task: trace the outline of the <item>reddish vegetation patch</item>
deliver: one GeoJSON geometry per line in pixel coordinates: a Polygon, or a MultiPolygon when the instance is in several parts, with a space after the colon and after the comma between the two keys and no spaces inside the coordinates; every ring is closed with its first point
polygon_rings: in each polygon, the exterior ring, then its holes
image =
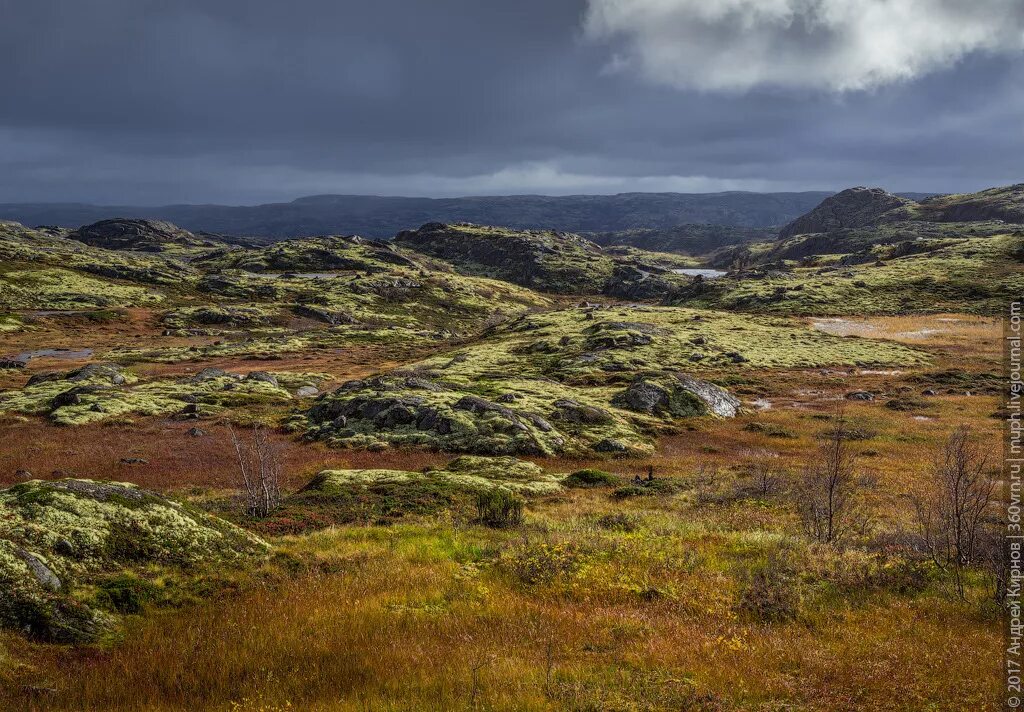
{"type": "MultiPolygon", "coordinates": [[[[17,471],[23,469],[39,480],[71,476],[132,482],[148,488],[163,490],[192,486],[215,488],[235,488],[235,454],[225,427],[202,421],[171,421],[163,419],[142,419],[131,425],[89,425],[72,428],[58,427],[34,419],[27,422],[1,424],[4,446],[0,453],[0,485],[18,482],[17,471]],[[208,435],[195,438],[187,433],[194,427],[202,428],[208,435]],[[121,460],[133,458],[147,461],[128,463],[121,460]]],[[[275,435],[280,451],[288,488],[298,488],[320,469],[389,467],[414,470],[447,461],[451,456],[420,452],[391,452],[385,458],[379,453],[331,450],[319,444],[302,442],[291,436],[275,435]]]]}

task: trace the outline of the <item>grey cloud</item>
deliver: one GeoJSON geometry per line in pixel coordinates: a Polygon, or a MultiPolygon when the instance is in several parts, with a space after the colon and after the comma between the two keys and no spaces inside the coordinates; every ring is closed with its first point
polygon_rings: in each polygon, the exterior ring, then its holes
{"type": "Polygon", "coordinates": [[[906,80],[946,67],[977,52],[1018,54],[1024,51],[1024,6],[1017,0],[714,0],[590,0],[584,28],[591,39],[622,39],[612,68],[634,69],[651,79],[677,87],[716,90],[745,90],[759,86],[803,87],[841,91],[862,90],[906,80]]]}
{"type": "Polygon", "coordinates": [[[431,195],[527,192],[565,193],[639,190],[830,189],[857,183],[883,184],[899,190],[965,190],[1005,181],[1017,173],[1024,142],[1019,127],[1024,104],[1021,60],[1010,57],[971,55],[954,68],[866,93],[836,97],[821,92],[756,87],[744,93],[720,94],[677,89],[637,80],[631,73],[602,73],[609,49],[581,38],[586,0],[524,0],[514,3],[467,0],[379,0],[375,4],[312,0],[242,0],[158,2],[154,0],[36,0],[31,3],[0,1],[0,168],[0,201],[75,200],[112,203],[223,202],[252,203],[326,192],[431,195]]]}

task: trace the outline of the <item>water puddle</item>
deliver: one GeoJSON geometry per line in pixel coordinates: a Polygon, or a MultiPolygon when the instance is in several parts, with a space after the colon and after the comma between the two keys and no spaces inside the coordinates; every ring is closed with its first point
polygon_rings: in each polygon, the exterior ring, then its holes
{"type": "Polygon", "coordinates": [[[50,358],[71,360],[84,359],[89,358],[93,353],[93,349],[41,349],[23,352],[9,358],[9,360],[20,362],[27,362],[33,359],[40,358],[50,358]]]}
{"type": "Polygon", "coordinates": [[[705,279],[717,279],[725,276],[727,272],[713,269],[695,268],[678,268],[672,270],[672,273],[689,276],[699,276],[705,279]]]}
{"type": "Polygon", "coordinates": [[[334,272],[310,272],[298,273],[294,272],[272,273],[262,272],[264,273],[254,273],[254,276],[268,278],[283,278],[320,279],[325,279],[336,278],[344,276],[342,273],[334,272]]]}
{"type": "Polygon", "coordinates": [[[89,313],[88,311],[78,310],[31,310],[24,312],[27,316],[34,317],[61,316],[76,316],[89,313]]]}

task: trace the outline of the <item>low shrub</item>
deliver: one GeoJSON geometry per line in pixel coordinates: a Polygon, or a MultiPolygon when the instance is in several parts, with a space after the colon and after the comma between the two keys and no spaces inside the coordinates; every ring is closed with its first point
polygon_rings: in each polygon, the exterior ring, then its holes
{"type": "Polygon", "coordinates": [[[639,485],[627,485],[615,489],[611,496],[617,499],[624,499],[643,496],[650,496],[656,494],[649,489],[639,485]]]}
{"type": "Polygon", "coordinates": [[[602,470],[588,468],[573,472],[562,481],[562,485],[567,488],[583,488],[612,487],[619,484],[620,480],[616,475],[602,470]]]}
{"type": "Polygon", "coordinates": [[[682,487],[679,481],[668,479],[656,479],[652,480],[644,480],[620,487],[613,491],[612,496],[617,499],[622,499],[641,496],[647,496],[670,495],[679,492],[682,487]]]}
{"type": "Polygon", "coordinates": [[[782,622],[794,620],[799,615],[803,599],[801,583],[792,569],[782,557],[772,556],[766,562],[744,573],[741,577],[741,583],[736,608],[739,613],[759,622],[782,622]]]}
{"type": "Polygon", "coordinates": [[[643,518],[634,514],[620,512],[603,515],[597,518],[594,523],[596,527],[611,531],[630,533],[637,531],[643,525],[643,518]]]}
{"type": "Polygon", "coordinates": [[[481,491],[476,494],[477,521],[489,527],[496,528],[511,528],[521,526],[523,519],[523,512],[525,501],[522,495],[502,487],[495,488],[481,491]]]}
{"type": "Polygon", "coordinates": [[[768,437],[784,439],[794,439],[798,436],[791,431],[772,423],[752,422],[743,427],[744,431],[753,433],[762,434],[768,437]]]}
{"type": "Polygon", "coordinates": [[[525,542],[511,547],[503,552],[499,560],[500,567],[520,582],[529,585],[549,585],[578,572],[586,561],[586,556],[578,547],[570,543],[549,544],[545,542],[537,543],[525,542]]]}
{"type": "Polygon", "coordinates": [[[159,598],[159,589],[153,582],[128,574],[120,574],[97,582],[96,604],[103,609],[123,614],[137,614],[143,611],[145,604],[155,601],[159,598]]]}

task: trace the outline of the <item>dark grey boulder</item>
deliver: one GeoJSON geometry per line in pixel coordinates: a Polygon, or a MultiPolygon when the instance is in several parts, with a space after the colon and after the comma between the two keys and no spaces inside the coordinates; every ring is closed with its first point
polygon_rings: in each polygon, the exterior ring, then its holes
{"type": "Polygon", "coordinates": [[[54,592],[59,591],[62,587],[62,583],[58,577],[43,561],[40,557],[35,554],[20,548],[16,548],[15,552],[25,563],[33,576],[36,580],[43,588],[54,592]]]}
{"type": "Polygon", "coordinates": [[[264,382],[274,386],[278,386],[278,382],[277,378],[267,371],[253,371],[246,375],[245,380],[252,381],[264,382]]]}
{"type": "Polygon", "coordinates": [[[845,398],[848,400],[857,401],[873,401],[875,398],[874,394],[866,391],[854,391],[846,394],[845,398]]]}
{"type": "Polygon", "coordinates": [[[554,403],[556,410],[551,414],[551,419],[572,423],[588,425],[600,425],[612,422],[613,418],[609,412],[603,409],[593,406],[582,404],[572,400],[562,399],[554,403]]]}
{"type": "Polygon", "coordinates": [[[199,383],[220,378],[228,377],[230,374],[226,371],[222,369],[209,367],[211,368],[205,368],[200,371],[186,380],[193,383],[199,383]]]}
{"type": "Polygon", "coordinates": [[[628,451],[628,447],[619,440],[616,439],[606,438],[593,445],[593,450],[598,452],[615,453],[623,453],[628,451]]]}

